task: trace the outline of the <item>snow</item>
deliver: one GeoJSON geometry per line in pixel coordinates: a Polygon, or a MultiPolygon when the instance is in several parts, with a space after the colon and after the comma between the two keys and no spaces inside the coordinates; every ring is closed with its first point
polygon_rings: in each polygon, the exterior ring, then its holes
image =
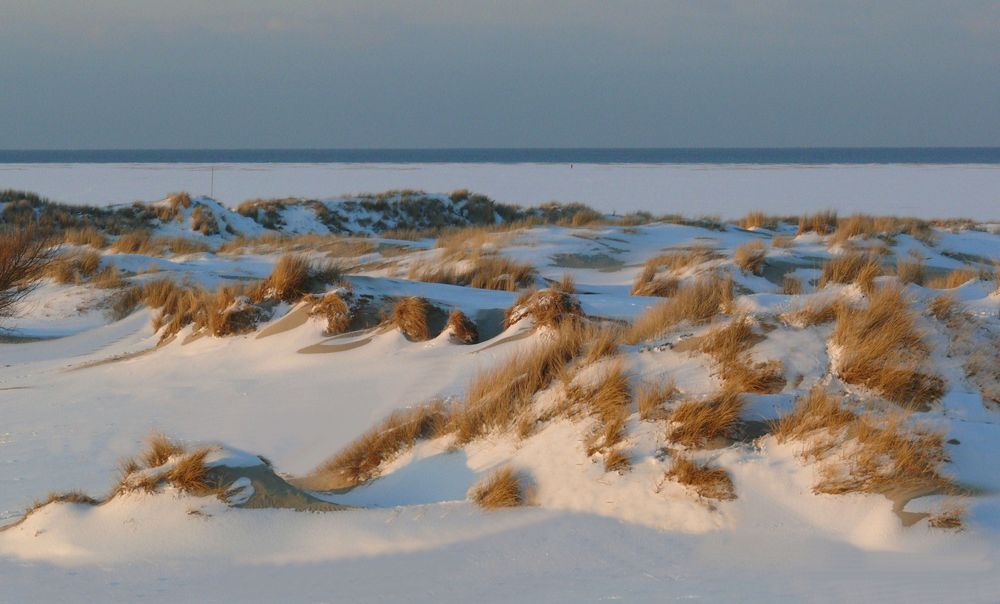
{"type": "Polygon", "coordinates": [[[1,164],[0,187],[33,191],[59,201],[100,205],[158,199],[170,191],[185,190],[193,194],[209,194],[214,169],[214,197],[231,206],[248,199],[296,196],[322,199],[347,192],[357,193],[409,188],[430,191],[450,191],[463,188],[491,196],[499,201],[532,205],[552,200],[585,202],[602,211],[626,212],[644,210],[659,214],[712,215],[734,218],[753,208],[776,214],[794,214],[832,208],[844,213],[860,212],[935,217],[970,217],[984,221],[1000,218],[1000,165],[828,165],[598,164],[345,164],[1,164]]]}
{"type": "MultiPolygon", "coordinates": [[[[955,438],[945,470],[970,491],[964,532],[932,530],[924,520],[904,527],[888,498],[876,495],[822,495],[812,492],[820,468],[801,459],[799,445],[767,438],[687,453],[730,472],[738,499],[714,502],[663,476],[671,455],[665,423],[630,417],[624,447],[634,467],[628,473],[604,472],[601,454],[589,456],[583,441],[595,420],[586,417],[553,419],[524,440],[499,432],[457,448],[447,438],[422,441],[382,467],[382,477],[347,492],[319,495],[359,509],[321,513],[235,508],[210,497],[194,497],[173,490],[120,495],[99,506],[59,503],[43,506],[17,524],[25,505],[51,491],[79,488],[98,496],[115,484],[118,459],[135,454],[150,431],[161,431],[192,447],[216,443],[206,463],[246,469],[269,461],[281,476],[303,476],[389,413],[439,397],[459,401],[476,371],[521,353],[545,336],[524,320],[485,342],[465,347],[444,336],[413,343],[393,329],[327,337],[318,321],[280,323],[295,307],[283,304],[255,334],[187,339],[188,331],[159,347],[147,308],[114,322],[99,308],[106,291],[46,282],[25,301],[24,314],[10,324],[20,335],[59,336],[39,341],[0,344],[0,524],[13,525],[0,533],[0,600],[203,601],[568,601],[626,599],[637,601],[995,601],[1000,586],[995,567],[1000,557],[1000,473],[990,461],[998,454],[1000,417],[964,374],[965,351],[953,345],[953,333],[927,315],[919,319],[948,388],[942,401],[917,417],[955,438]],[[466,499],[470,487],[504,464],[527,476],[530,507],[484,512],[466,499]],[[301,354],[319,343],[358,345],[333,352],[301,354]]],[[[668,249],[704,243],[728,254],[745,241],[770,238],[768,232],[711,231],[683,225],[653,224],[632,229],[539,227],[517,234],[498,247],[499,253],[535,265],[545,280],[572,273],[585,313],[629,321],[659,299],[628,295],[643,259],[668,249]],[[586,258],[601,253],[616,262],[565,268],[566,257],[586,258]]],[[[792,328],[776,317],[807,302],[862,295],[851,285],[793,297],[765,278],[740,275],[727,257],[701,266],[731,271],[748,291],[735,302],[767,331],[750,352],[754,360],[781,360],[789,383],[775,395],[748,395],[743,418],[756,421],[774,419],[814,384],[831,381],[830,325],[792,328]]],[[[469,315],[504,311],[518,294],[404,280],[409,262],[441,253],[421,241],[385,266],[348,275],[353,296],[422,296],[446,309],[458,307],[469,315]]],[[[707,356],[674,345],[711,328],[684,326],[651,346],[625,346],[622,363],[633,383],[673,379],[682,397],[706,397],[720,386],[715,365],[707,356]]],[[[169,277],[211,287],[241,277],[264,277],[279,254],[216,255],[211,253],[167,259],[106,252],[105,261],[130,271],[156,263],[160,271],[134,279],[169,277]]],[[[943,232],[931,246],[901,235],[890,249],[899,256],[917,248],[930,267],[947,270],[961,263],[944,250],[997,259],[1000,236],[987,231],[943,232]]],[[[985,348],[1000,330],[996,285],[981,280],[954,290],[963,307],[974,311],[971,346],[985,348]]],[[[813,234],[768,255],[804,268],[835,252],[813,234]]],[[[931,496],[910,501],[905,510],[935,512],[955,497],[931,496]]],[[[230,491],[236,503],[253,495],[253,485],[244,477],[230,491]]],[[[534,401],[539,409],[560,400],[558,382],[534,401]]],[[[910,285],[916,309],[939,292],[910,285]]],[[[577,377],[590,380],[602,367],[595,365],[577,377]]],[[[778,181],[786,174],[779,168],[767,172],[778,181]]]]}

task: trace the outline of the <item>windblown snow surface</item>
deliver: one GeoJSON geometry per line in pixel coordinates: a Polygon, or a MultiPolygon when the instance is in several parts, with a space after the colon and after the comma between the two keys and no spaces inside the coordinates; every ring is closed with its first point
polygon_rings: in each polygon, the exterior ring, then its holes
{"type": "MultiPolygon", "coordinates": [[[[119,459],[134,454],[154,429],[189,444],[220,443],[267,457],[279,473],[303,476],[387,414],[437,397],[461,399],[475,371],[495,365],[546,335],[525,320],[476,345],[457,345],[445,333],[424,343],[411,341],[394,329],[329,338],[318,321],[291,321],[287,304],[253,334],[226,337],[178,337],[159,346],[147,308],[114,322],[103,312],[108,290],[46,282],[28,298],[10,327],[18,339],[0,342],[0,524],[14,525],[0,533],[0,601],[197,601],[201,602],[510,601],[1000,601],[1000,468],[1000,413],[965,376],[952,333],[925,312],[918,318],[947,389],[941,400],[915,415],[950,438],[945,472],[970,490],[962,531],[931,529],[925,518],[905,527],[889,498],[868,494],[829,495],[813,493],[819,467],[798,455],[801,446],[764,436],[694,453],[731,473],[737,499],[708,501],[681,484],[664,479],[666,423],[629,417],[626,445],[634,467],[627,473],[608,472],[582,445],[588,421],[554,420],[526,439],[498,432],[456,449],[445,439],[423,441],[385,466],[381,477],[347,492],[322,495],[353,509],[327,512],[238,508],[171,490],[121,495],[98,507],[63,502],[44,506],[15,526],[27,504],[51,491],[79,489],[97,496],[113,488],[119,459]],[[466,499],[469,487],[505,463],[531,477],[530,506],[485,512],[466,499]],[[302,350],[325,342],[328,352],[305,354],[302,350]]],[[[790,248],[767,247],[767,263],[789,267],[807,283],[801,296],[782,295],[780,281],[741,273],[729,259],[736,246],[756,238],[768,244],[774,232],[727,226],[724,232],[671,223],[639,226],[536,227],[510,234],[499,253],[535,265],[543,283],[572,273],[584,313],[628,322],[660,299],[629,295],[644,260],[668,248],[707,244],[723,253],[712,269],[732,272],[738,286],[737,306],[753,318],[780,325],[753,348],[754,358],[782,360],[788,384],[777,394],[747,396],[744,420],[769,420],[790,409],[794,399],[816,384],[832,382],[828,324],[801,329],[779,323],[776,316],[821,296],[862,297],[854,285],[832,285],[816,293],[817,263],[839,252],[813,233],[797,237],[790,248]]],[[[476,318],[509,308],[517,294],[408,280],[407,264],[439,255],[430,241],[394,242],[405,250],[356,258],[347,277],[356,295],[417,296],[476,318]]],[[[160,275],[209,285],[267,275],[279,254],[199,254],[165,259],[103,252],[103,261],[133,271],[155,263],[160,275]]],[[[706,396],[720,387],[709,357],[655,345],[623,346],[626,369],[634,382],[673,378],[684,397],[706,396]]],[[[931,244],[900,234],[889,245],[898,256],[914,250],[932,271],[962,266],[955,253],[1000,259],[1000,236],[987,231],[937,231],[931,244]]],[[[995,346],[1000,300],[992,281],[970,281],[952,291],[976,328],[969,336],[975,346],[995,346]]],[[[907,502],[906,512],[936,511],[950,498],[930,495],[907,502]]],[[[917,304],[940,292],[911,284],[906,288],[917,304]]],[[[702,329],[675,331],[658,344],[702,329]]]]}

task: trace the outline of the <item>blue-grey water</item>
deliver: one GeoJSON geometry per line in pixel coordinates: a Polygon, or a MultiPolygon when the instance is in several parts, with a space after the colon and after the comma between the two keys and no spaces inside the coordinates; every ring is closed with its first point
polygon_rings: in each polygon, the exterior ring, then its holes
{"type": "Polygon", "coordinates": [[[511,164],[521,163],[642,164],[1000,164],[1000,147],[959,148],[955,147],[929,148],[660,148],[638,149],[608,148],[540,148],[412,149],[174,149],[120,150],[0,150],[0,164],[37,163],[470,163],[488,163],[511,164]]]}

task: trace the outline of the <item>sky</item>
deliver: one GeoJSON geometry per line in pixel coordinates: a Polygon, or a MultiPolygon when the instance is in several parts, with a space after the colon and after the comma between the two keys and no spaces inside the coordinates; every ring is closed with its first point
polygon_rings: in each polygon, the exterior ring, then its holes
{"type": "Polygon", "coordinates": [[[0,148],[307,148],[909,146],[1000,146],[1000,0],[755,0],[408,0],[170,0],[0,0],[0,148]]]}

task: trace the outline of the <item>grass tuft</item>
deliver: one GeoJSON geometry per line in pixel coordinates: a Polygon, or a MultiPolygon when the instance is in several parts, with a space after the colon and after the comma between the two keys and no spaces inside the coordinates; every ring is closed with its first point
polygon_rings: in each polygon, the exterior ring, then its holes
{"type": "Polygon", "coordinates": [[[724,469],[711,467],[706,464],[697,463],[683,456],[675,455],[669,469],[666,473],[667,478],[691,488],[700,496],[708,499],[727,500],[736,499],[734,486],[730,477],[724,469]]]}
{"type": "Polygon", "coordinates": [[[514,470],[509,467],[502,467],[491,474],[472,488],[469,495],[476,504],[485,509],[516,507],[524,504],[525,498],[519,479],[514,470]]]}

